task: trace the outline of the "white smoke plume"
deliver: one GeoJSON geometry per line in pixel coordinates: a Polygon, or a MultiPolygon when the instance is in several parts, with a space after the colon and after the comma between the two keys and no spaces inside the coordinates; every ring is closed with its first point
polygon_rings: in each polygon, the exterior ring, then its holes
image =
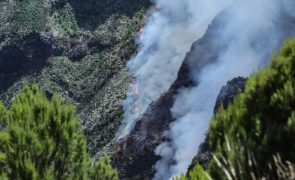
{"type": "Polygon", "coordinates": [[[208,26],[216,15],[226,4],[227,0],[213,0],[209,1],[197,0],[156,0],[155,2],[156,6],[155,11],[149,18],[141,32],[145,35],[141,35],[139,40],[141,47],[137,56],[130,60],[127,66],[135,79],[133,85],[131,86],[123,105],[124,107],[124,118],[116,136],[117,140],[129,134],[135,126],[137,120],[143,115],[150,103],[159,98],[163,93],[167,91],[175,80],[179,69],[183,61],[193,42],[203,36],[208,26]]]}
{"type": "MultiPolygon", "coordinates": [[[[218,93],[222,86],[229,80],[235,77],[242,76],[246,77],[250,75],[266,65],[269,59],[272,55],[280,46],[284,38],[284,33],[280,25],[282,11],[294,17],[295,7],[295,0],[232,0],[231,5],[222,12],[222,27],[218,35],[218,41],[226,43],[225,50],[218,54],[218,57],[215,62],[206,66],[199,72],[194,72],[191,66],[194,81],[199,85],[195,87],[181,90],[177,96],[175,103],[171,111],[176,121],[170,125],[170,130],[166,134],[170,141],[162,144],[154,151],[163,158],[157,162],[156,167],[157,172],[153,179],[160,180],[170,179],[175,176],[185,173],[193,158],[197,153],[199,146],[205,138],[205,134],[208,128],[209,122],[213,114],[213,110],[218,93]]],[[[209,13],[211,10],[212,6],[218,6],[211,0],[206,0],[209,5],[211,1],[211,6],[206,7],[209,13]]],[[[196,64],[199,57],[190,57],[191,65],[196,64]]],[[[197,0],[193,3],[198,4],[197,0]]],[[[214,53],[209,50],[208,53],[214,53]]]]}

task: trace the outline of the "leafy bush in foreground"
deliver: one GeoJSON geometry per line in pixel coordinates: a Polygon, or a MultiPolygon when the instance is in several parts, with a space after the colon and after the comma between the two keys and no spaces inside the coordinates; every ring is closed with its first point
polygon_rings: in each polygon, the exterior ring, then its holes
{"type": "Polygon", "coordinates": [[[62,104],[60,99],[56,96],[53,97],[52,101],[48,101],[35,85],[31,88],[26,86],[22,93],[15,98],[8,111],[3,104],[0,104],[0,120],[5,125],[0,132],[0,177],[12,179],[89,179],[110,180],[117,179],[117,172],[110,167],[110,162],[108,158],[101,160],[95,168],[86,151],[86,142],[78,120],[77,120],[72,106],[62,104]]]}

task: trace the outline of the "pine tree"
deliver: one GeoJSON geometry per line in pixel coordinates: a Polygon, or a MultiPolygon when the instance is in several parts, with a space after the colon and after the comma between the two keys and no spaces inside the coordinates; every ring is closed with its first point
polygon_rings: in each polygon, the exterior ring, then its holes
{"type": "Polygon", "coordinates": [[[86,151],[86,141],[79,123],[75,115],[74,108],[70,105],[62,104],[60,98],[55,95],[49,102],[43,93],[35,86],[30,87],[26,86],[23,92],[18,95],[14,100],[11,106],[8,110],[0,102],[0,120],[3,127],[0,133],[0,177],[11,179],[84,179],[113,180],[118,179],[116,170],[112,169],[108,158],[99,161],[97,167],[94,167],[92,162],[86,151]]]}
{"type": "Polygon", "coordinates": [[[288,174],[289,170],[293,169],[295,160],[295,145],[294,141],[295,133],[295,39],[287,42],[278,55],[274,57],[270,66],[250,78],[246,84],[245,92],[238,96],[230,106],[226,109],[221,110],[212,121],[209,134],[210,146],[215,154],[215,160],[211,162],[209,170],[210,175],[214,178],[223,179],[249,179],[266,177],[268,179],[280,179],[282,174],[278,172],[285,166],[285,174],[288,174]],[[278,169],[278,159],[282,159],[278,169]]]}
{"type": "Polygon", "coordinates": [[[175,180],[209,180],[211,179],[207,172],[205,171],[201,165],[197,164],[188,174],[187,176],[182,175],[182,176],[175,178],[175,180]]]}

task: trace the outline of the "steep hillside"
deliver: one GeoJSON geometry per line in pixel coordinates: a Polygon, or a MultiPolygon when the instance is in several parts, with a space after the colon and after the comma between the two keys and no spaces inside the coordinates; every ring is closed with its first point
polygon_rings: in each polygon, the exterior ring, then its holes
{"type": "MultiPolygon", "coordinates": [[[[212,157],[206,160],[209,165],[209,169],[207,172],[197,163],[202,163],[198,157],[196,157],[196,163],[190,169],[186,176],[182,176],[176,179],[184,180],[189,179],[232,179],[236,180],[261,179],[278,179],[287,180],[294,179],[295,166],[294,145],[294,99],[294,85],[295,39],[286,42],[278,54],[273,57],[270,65],[266,68],[258,73],[249,77],[244,85],[243,92],[236,96],[230,104],[219,109],[212,120],[210,126],[205,149],[210,149],[212,157]]],[[[223,87],[218,100],[225,100],[226,96],[231,100],[230,92],[244,82],[237,83],[238,79],[229,82],[227,86],[223,87]]]]}
{"type": "MultiPolygon", "coordinates": [[[[276,120],[282,117],[291,119],[289,124],[293,125],[294,117],[293,107],[294,91],[292,82],[294,62],[286,64],[278,57],[279,61],[271,65],[283,71],[277,71],[273,74],[267,70],[261,72],[269,75],[246,83],[246,94],[250,90],[251,98],[247,96],[235,102],[237,106],[248,110],[240,112],[232,103],[236,95],[244,91],[246,77],[268,65],[273,53],[277,53],[285,40],[295,36],[295,14],[285,1],[295,5],[291,0],[277,1],[233,1],[227,5],[222,1],[209,1],[157,0],[154,8],[150,9],[152,5],[150,0],[0,0],[0,99],[9,108],[15,97],[23,88],[25,84],[37,84],[49,100],[55,93],[61,96],[62,101],[74,105],[86,137],[88,150],[94,160],[100,159],[103,155],[108,154],[121,179],[146,179],[165,180],[185,173],[189,170],[204,171],[199,164],[208,169],[217,177],[223,173],[216,168],[217,164],[209,165],[212,158],[212,152],[224,153],[231,161],[232,155],[225,152],[227,139],[220,135],[226,131],[235,132],[241,126],[236,124],[236,129],[231,129],[233,120],[241,118],[239,122],[248,127],[241,119],[252,119],[247,111],[259,114],[253,120],[255,128],[250,127],[252,138],[275,129],[276,120]],[[275,118],[274,123],[270,125],[263,119],[263,129],[257,120],[272,106],[276,110],[263,118],[275,118]],[[272,92],[278,87],[271,100],[259,96],[272,92]],[[211,128],[215,132],[207,132],[210,119],[217,114],[211,128]],[[283,77],[288,83],[280,84],[273,80],[271,74],[279,81],[283,77]],[[229,108],[230,112],[223,110],[218,114],[221,105],[229,108]],[[280,116],[280,112],[286,112],[286,116],[280,116]],[[126,67],[132,72],[132,78],[126,67]]],[[[268,142],[268,136],[259,136],[267,140],[259,143],[265,145],[256,151],[262,154],[266,154],[265,148],[277,150],[270,141],[274,141],[283,148],[283,154],[289,154],[284,142],[273,135],[268,142]]],[[[294,42],[288,42],[293,47],[285,50],[278,56],[293,56],[294,42]]],[[[282,126],[278,133],[290,130],[288,138],[294,135],[292,128],[282,126]]],[[[252,148],[256,145],[254,141],[248,142],[246,134],[242,140],[252,148]]],[[[263,164],[270,162],[275,150],[268,158],[258,160],[263,164]]],[[[5,124],[0,123],[0,128],[4,129],[5,124]]],[[[234,134],[230,134],[234,142],[234,134]]]]}
{"type": "Polygon", "coordinates": [[[199,69],[199,70],[208,64],[215,61],[218,54],[224,44],[218,42],[216,38],[218,36],[218,32],[216,29],[220,28],[220,23],[222,18],[219,15],[213,22],[203,37],[199,41],[194,42],[183,63],[178,73],[178,77],[167,92],[156,101],[151,104],[146,112],[143,116],[137,123],[134,129],[129,136],[128,136],[119,143],[118,147],[118,151],[113,158],[114,166],[119,169],[121,178],[132,179],[151,179],[154,174],[154,164],[161,158],[155,154],[154,151],[158,145],[168,140],[163,133],[169,129],[169,124],[176,120],[171,115],[171,109],[175,101],[178,91],[183,88],[192,87],[196,85],[193,81],[190,75],[190,63],[195,62],[199,63],[193,65],[199,69]],[[207,53],[207,49],[211,49],[213,53],[207,53]],[[142,145],[139,148],[138,144],[142,145]]]}
{"type": "Polygon", "coordinates": [[[0,4],[0,96],[6,104],[10,104],[11,99],[22,89],[24,83],[37,83],[50,99],[54,92],[62,95],[63,100],[75,104],[88,140],[88,148],[93,155],[98,149],[109,142],[113,137],[122,115],[121,105],[128,87],[130,79],[124,67],[126,61],[135,53],[137,48],[134,41],[135,36],[144,20],[144,16],[150,4],[149,0],[129,0],[125,1],[117,0],[88,0],[84,1],[76,0],[32,0],[28,1],[16,0],[2,0],[0,4]]]}
{"type": "Polygon", "coordinates": [[[273,57],[270,66],[255,75],[251,76],[247,82],[245,88],[245,92],[239,95],[227,109],[221,109],[212,120],[209,132],[209,142],[211,150],[215,153],[215,157],[210,164],[209,169],[209,173],[213,178],[230,179],[294,179],[294,171],[295,153],[294,155],[295,113],[295,43],[294,39],[286,42],[279,54],[273,57]]]}
{"type": "MultiPolygon", "coordinates": [[[[166,135],[167,132],[175,120],[175,119],[172,115],[171,109],[179,92],[184,88],[188,89],[198,87],[200,82],[194,82],[194,77],[198,77],[202,70],[212,64],[217,63],[219,55],[225,50],[229,48],[228,42],[222,41],[222,35],[220,32],[225,29],[224,23],[228,21],[226,12],[222,12],[216,17],[208,28],[204,36],[193,44],[180,69],[177,78],[168,91],[157,100],[151,104],[143,116],[138,120],[134,129],[130,134],[117,145],[118,150],[113,159],[113,163],[120,171],[121,178],[132,179],[149,179],[153,177],[156,168],[155,164],[161,158],[155,154],[156,147],[161,143],[165,144],[174,143],[166,135]]],[[[244,82],[243,77],[231,80],[228,85],[224,87],[219,95],[215,104],[210,111],[211,117],[218,109],[220,104],[227,105],[234,98],[236,94],[242,91],[244,82]]],[[[290,37],[294,36],[294,27],[292,23],[294,18],[284,15],[279,18],[284,22],[278,26],[283,30],[283,35],[280,39],[281,42],[290,37]]],[[[199,148],[199,153],[195,158],[193,164],[197,161],[206,167],[208,166],[208,159],[200,160],[200,156],[205,156],[208,151],[208,141],[199,148]]],[[[168,164],[172,166],[175,163],[173,159],[169,159],[168,164]]],[[[220,80],[224,77],[212,77],[212,79],[220,80]]],[[[267,61],[270,55],[269,53],[264,60],[267,61]]],[[[209,82],[205,88],[211,88],[209,82]]],[[[193,140],[200,137],[191,137],[193,140]]],[[[171,154],[177,154],[174,150],[171,154]]],[[[216,89],[217,93],[220,89],[216,89]]],[[[255,42],[258,44],[261,42],[255,42]]],[[[257,45],[256,47],[261,47],[257,45]]]]}

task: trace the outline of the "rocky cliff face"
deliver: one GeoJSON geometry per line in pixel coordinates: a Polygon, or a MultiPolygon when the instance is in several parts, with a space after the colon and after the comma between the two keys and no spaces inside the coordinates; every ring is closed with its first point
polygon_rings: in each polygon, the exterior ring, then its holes
{"type": "Polygon", "coordinates": [[[49,98],[55,93],[61,95],[64,101],[73,103],[77,110],[88,141],[88,148],[92,155],[96,153],[113,138],[122,114],[121,105],[130,82],[130,78],[125,68],[125,63],[136,51],[137,47],[134,42],[134,38],[144,20],[144,16],[150,5],[149,0],[105,0],[87,0],[83,1],[77,0],[32,0],[28,1],[14,0],[1,0],[0,5],[0,98],[8,105],[11,100],[22,88],[25,83],[37,83],[49,98]]]}
{"type": "Polygon", "coordinates": [[[217,98],[216,103],[214,109],[214,114],[216,114],[219,108],[222,106],[225,108],[229,105],[230,101],[231,103],[237,95],[244,91],[245,85],[247,79],[243,77],[238,77],[228,81],[226,85],[222,87],[217,98]]]}

